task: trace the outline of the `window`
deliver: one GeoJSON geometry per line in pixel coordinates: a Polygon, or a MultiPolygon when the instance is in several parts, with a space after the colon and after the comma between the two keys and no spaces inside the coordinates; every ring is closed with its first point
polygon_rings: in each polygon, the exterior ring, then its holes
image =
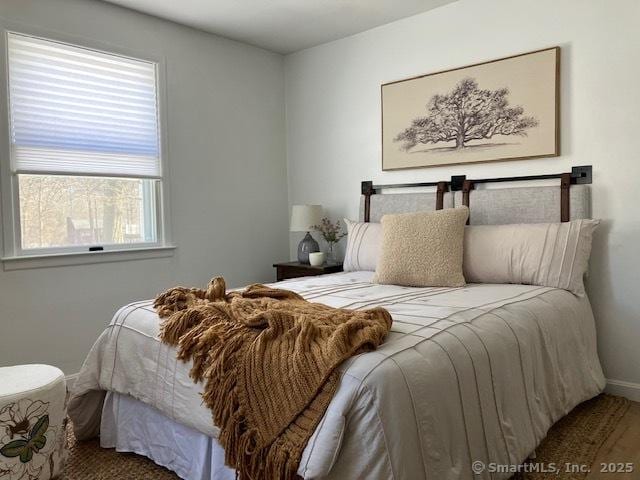
{"type": "Polygon", "coordinates": [[[159,134],[157,65],[153,62],[135,59],[26,35],[9,32],[7,38],[10,145],[10,167],[13,213],[13,256],[129,249],[163,245],[161,152],[159,134]]]}

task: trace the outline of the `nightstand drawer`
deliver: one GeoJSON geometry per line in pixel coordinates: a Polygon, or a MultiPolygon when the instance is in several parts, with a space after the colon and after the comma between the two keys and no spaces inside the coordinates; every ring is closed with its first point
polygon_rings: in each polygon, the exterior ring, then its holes
{"type": "Polygon", "coordinates": [[[305,264],[301,264],[298,262],[284,262],[282,263],[277,263],[273,265],[276,269],[276,273],[277,281],[294,278],[309,276],[323,275],[324,274],[342,272],[342,263],[335,263],[325,264],[321,266],[313,266],[305,264]]]}

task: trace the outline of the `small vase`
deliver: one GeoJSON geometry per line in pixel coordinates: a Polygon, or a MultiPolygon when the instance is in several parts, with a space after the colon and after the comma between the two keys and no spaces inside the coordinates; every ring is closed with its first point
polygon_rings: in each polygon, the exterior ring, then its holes
{"type": "Polygon", "coordinates": [[[336,263],[335,248],[335,244],[333,243],[328,243],[328,246],[326,254],[326,262],[329,263],[336,263]]]}

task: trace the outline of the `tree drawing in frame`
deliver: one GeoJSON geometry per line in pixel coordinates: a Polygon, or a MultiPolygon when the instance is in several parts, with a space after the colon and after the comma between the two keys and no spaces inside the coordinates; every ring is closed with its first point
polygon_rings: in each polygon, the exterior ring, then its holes
{"type": "Polygon", "coordinates": [[[560,50],[558,46],[537,51],[386,83],[381,86],[382,114],[382,169],[387,170],[479,162],[559,156],[559,72],[560,50]]]}
{"type": "Polygon", "coordinates": [[[464,78],[448,95],[435,94],[426,106],[429,115],[413,119],[412,124],[395,137],[394,142],[402,142],[401,148],[407,151],[419,144],[455,143],[452,149],[464,149],[469,141],[476,140],[491,139],[495,135],[512,136],[526,136],[528,129],[538,126],[538,120],[531,116],[525,116],[523,106],[509,106],[508,87],[495,90],[480,89],[475,78],[464,78]]]}

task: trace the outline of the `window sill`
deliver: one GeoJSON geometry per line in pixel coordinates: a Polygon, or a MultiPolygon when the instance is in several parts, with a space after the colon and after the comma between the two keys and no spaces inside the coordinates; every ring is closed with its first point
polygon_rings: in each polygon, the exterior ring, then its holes
{"type": "Polygon", "coordinates": [[[160,246],[137,248],[88,252],[82,252],[47,254],[14,256],[1,258],[4,271],[79,265],[150,259],[169,257],[174,255],[175,246],[170,245],[168,246],[160,246]]]}

